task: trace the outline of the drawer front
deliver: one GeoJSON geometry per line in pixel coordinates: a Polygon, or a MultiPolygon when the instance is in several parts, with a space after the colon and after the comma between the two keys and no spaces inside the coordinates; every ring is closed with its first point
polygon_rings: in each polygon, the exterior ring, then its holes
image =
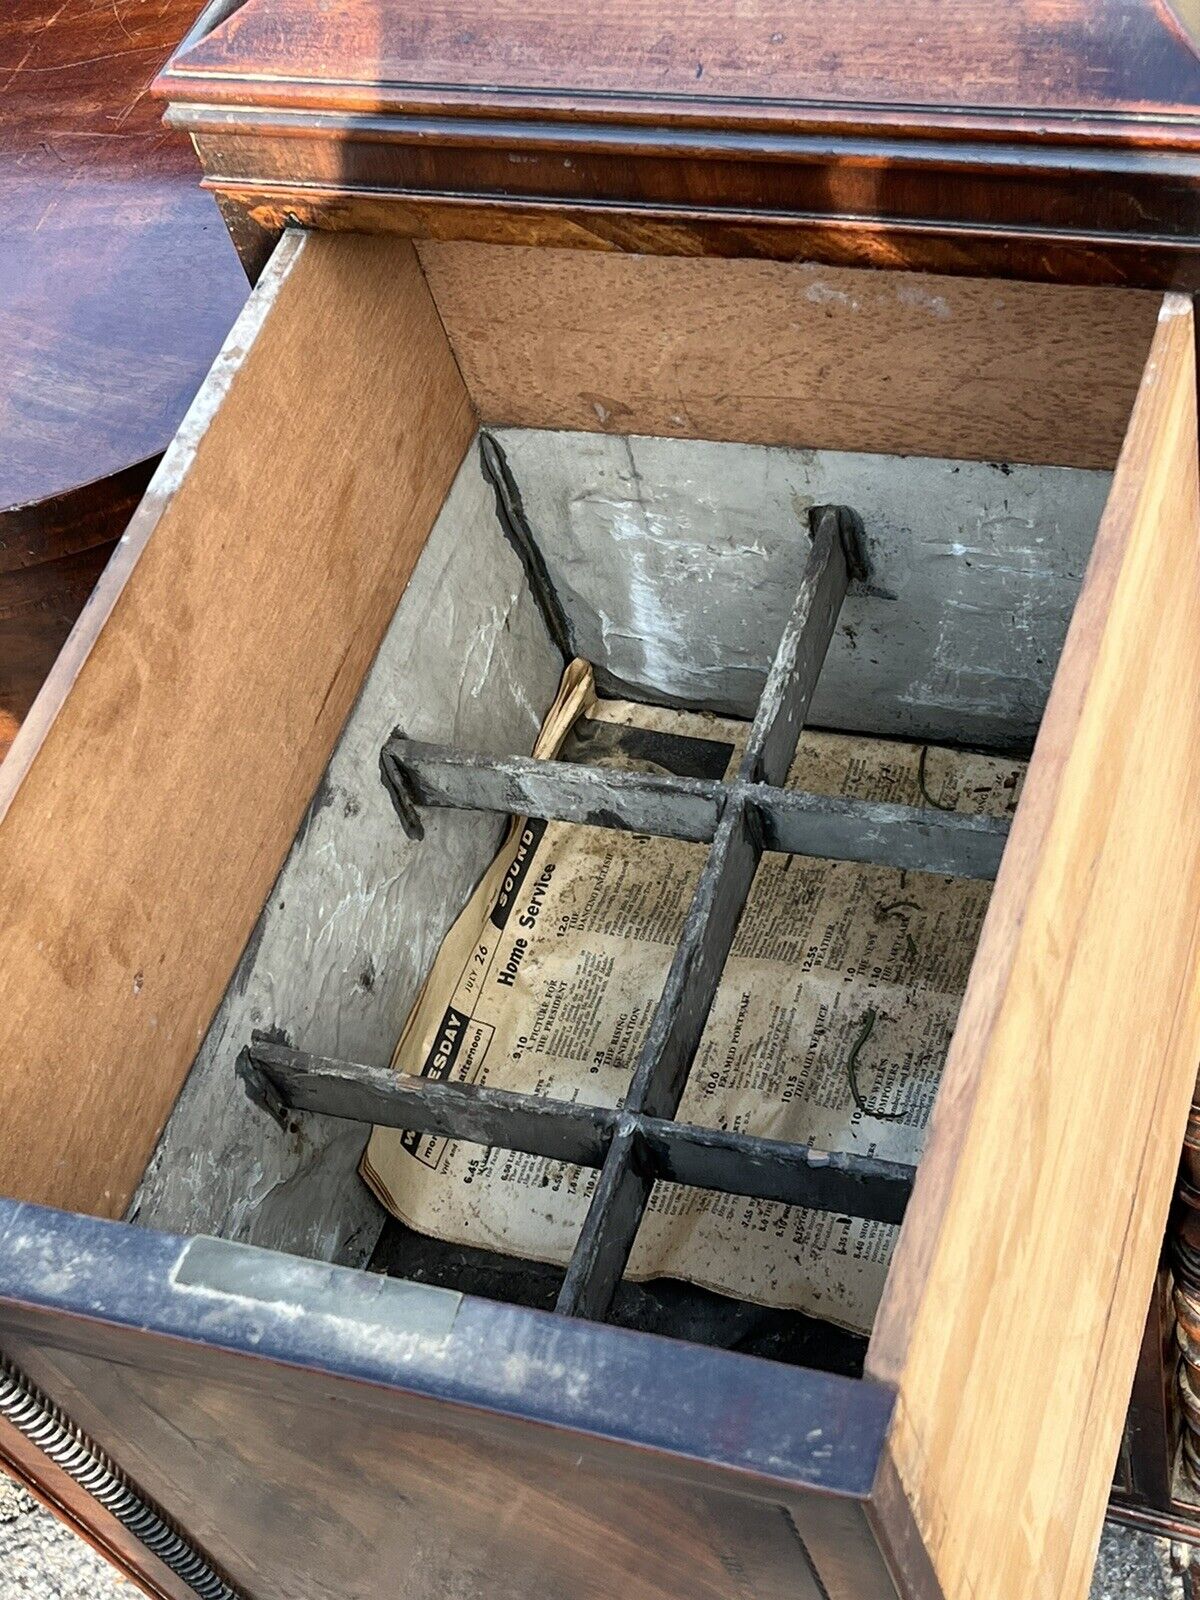
{"type": "Polygon", "coordinates": [[[1164,307],[984,929],[939,1095],[931,1135],[872,1340],[868,1372],[899,1391],[880,1492],[910,1505],[946,1595],[976,1600],[1085,1595],[1165,1226],[1200,1046],[1197,938],[1200,916],[1200,562],[1193,323],[1190,301],[1170,295],[1164,307]]]}
{"type": "MultiPolygon", "coordinates": [[[[395,1593],[416,1600],[487,1594],[499,1600],[602,1600],[617,1591],[635,1600],[871,1600],[892,1593],[864,1512],[892,1401],[881,1387],[528,1311],[215,1240],[179,1238],[38,1208],[0,1203],[0,1250],[7,1260],[0,1303],[0,1348],[98,1442],[248,1600],[372,1600],[395,1593]],[[75,1273],[86,1262],[86,1291],[75,1273]]],[[[20,1443],[0,1418],[0,1460],[20,1443]]]]}
{"type": "Polygon", "coordinates": [[[305,0],[247,0],[232,19],[225,5],[212,5],[158,79],[172,125],[189,131],[227,212],[242,213],[238,232],[284,226],[291,215],[322,228],[388,229],[469,239],[552,241],[643,251],[754,254],[882,267],[902,262],[945,271],[1194,286],[1197,201],[1193,155],[1198,79],[1191,5],[1095,0],[1083,31],[1045,0],[1016,7],[811,0],[803,7],[627,4],[604,11],[599,23],[571,9],[451,0],[432,18],[410,0],[392,0],[383,13],[366,0],[346,0],[327,17],[305,0]]]}

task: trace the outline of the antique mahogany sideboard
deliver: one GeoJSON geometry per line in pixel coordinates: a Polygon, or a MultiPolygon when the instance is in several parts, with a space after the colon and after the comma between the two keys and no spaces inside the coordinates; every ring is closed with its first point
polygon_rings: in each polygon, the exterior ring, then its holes
{"type": "Polygon", "coordinates": [[[1189,1119],[1200,1048],[1200,530],[1193,295],[1200,289],[1200,7],[1161,0],[813,0],[805,6],[609,0],[581,9],[500,0],[214,0],[156,81],[256,286],[0,770],[0,1418],[2,1457],[154,1596],[273,1600],[360,1596],[783,1600],[1064,1600],[1085,1595],[1104,1509],[1188,1541],[1200,1524],[1200,1133],[1189,1119]],[[745,888],[764,848],[979,877],[977,828],[935,807],[789,809],[769,787],[811,704],[814,725],[1030,756],[916,1175],[670,1121],[745,888]],[[687,837],[712,847],[644,1052],[649,1092],[550,1135],[531,1109],[418,1079],[402,1090],[382,1068],[442,933],[496,846],[495,822],[397,766],[393,727],[470,749],[482,807],[687,837]],[[663,1178],[901,1224],[874,1329],[853,1359],[768,1360],[621,1325],[609,1315],[651,1183],[663,1178]],[[356,1165],[369,1122],[468,1137],[601,1170],[555,1313],[454,1273],[388,1276],[356,1165]],[[759,763],[722,798],[698,784],[631,781],[598,816],[557,764],[520,762],[592,606],[597,664],[648,697],[689,703],[680,683],[742,684],[719,702],[760,728],[759,763]]]}

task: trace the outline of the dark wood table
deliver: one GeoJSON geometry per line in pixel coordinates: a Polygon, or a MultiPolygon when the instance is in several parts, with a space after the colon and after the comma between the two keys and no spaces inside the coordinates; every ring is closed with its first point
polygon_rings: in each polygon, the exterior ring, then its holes
{"type": "Polygon", "coordinates": [[[195,158],[186,137],[161,126],[161,107],[148,93],[151,80],[193,19],[197,0],[10,0],[0,15],[0,569],[0,755],[6,749],[245,296],[246,282],[214,201],[197,186],[195,158]]]}

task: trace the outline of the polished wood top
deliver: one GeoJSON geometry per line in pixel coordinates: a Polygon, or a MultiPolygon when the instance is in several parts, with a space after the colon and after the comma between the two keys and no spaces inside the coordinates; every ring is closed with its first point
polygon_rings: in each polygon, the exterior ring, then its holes
{"type": "Polygon", "coordinates": [[[193,133],[211,185],[251,237],[267,238],[287,224],[676,253],[740,254],[1031,278],[1200,289],[1200,0],[749,0],[373,0],[224,0],[173,59],[156,88],[171,101],[168,121],[193,133]]]}
{"type": "Polygon", "coordinates": [[[193,18],[196,0],[7,0],[0,8],[0,760],[31,703],[245,297],[248,285],[211,196],[202,193],[187,137],[163,128],[149,83],[193,18]]]}
{"type": "Polygon", "coordinates": [[[1038,111],[1057,119],[1082,113],[1159,118],[1193,111],[1200,102],[1200,61],[1180,16],[1157,0],[810,0],[597,0],[582,6],[557,0],[306,0],[247,0],[233,15],[173,62],[177,79],[205,79],[205,98],[212,98],[235,78],[258,77],[264,98],[289,83],[288,101],[397,105],[474,97],[481,110],[579,97],[604,103],[619,117],[641,102],[679,101],[671,112],[696,115],[741,101],[753,117],[787,121],[820,104],[869,110],[1038,111]]]}
{"type": "Polygon", "coordinates": [[[165,448],[248,290],[212,198],[198,190],[195,157],[185,138],[161,126],[161,108],[148,92],[156,72],[193,19],[197,0],[9,0],[0,10],[0,448],[0,513],[72,491],[157,455],[165,448]]]}

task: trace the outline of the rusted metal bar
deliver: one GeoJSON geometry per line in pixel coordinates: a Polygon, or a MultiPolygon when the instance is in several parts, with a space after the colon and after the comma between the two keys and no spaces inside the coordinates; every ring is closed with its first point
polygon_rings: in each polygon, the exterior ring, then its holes
{"type": "Polygon", "coordinates": [[[819,1151],[802,1145],[660,1119],[637,1118],[637,1133],[653,1177],[694,1187],[895,1224],[902,1221],[915,1177],[915,1167],[851,1153],[819,1151]]]}
{"type": "Polygon", "coordinates": [[[515,1093],[486,1086],[397,1073],[388,1069],[311,1055],[256,1037],[245,1051],[241,1072],[252,1094],[265,1088],[283,1107],[519,1151],[589,1167],[600,1167],[610,1145],[617,1113],[610,1109],[515,1093]]]}
{"type": "MultiPolygon", "coordinates": [[[[762,823],[747,794],[751,783],[781,784],[786,776],[846,590],[851,567],[861,568],[858,518],[825,507],[812,516],[813,543],[792,616],[786,626],[752,727],[737,784],[731,787],[626,1098],[626,1108],[634,1114],[670,1120],[678,1107],[763,850],[762,823]]],[[[637,1130],[631,1129],[627,1140],[612,1147],[572,1260],[558,1310],[598,1318],[607,1314],[633,1248],[651,1189],[646,1161],[640,1160],[637,1130]]],[[[727,1145],[719,1152],[728,1166],[737,1166],[734,1151],[727,1145]]]]}
{"type": "Polygon", "coordinates": [[[729,788],[718,781],[586,766],[573,763],[516,756],[488,756],[464,753],[451,747],[418,742],[394,734],[386,743],[382,758],[389,768],[401,771],[407,796],[415,805],[489,811],[652,834],[695,842],[711,841],[729,788]]]}
{"type": "MultiPolygon", "coordinates": [[[[743,803],[736,800],[725,809],[685,920],[683,932],[633,1075],[625,1106],[633,1113],[671,1119],[676,1110],[709,1013],[761,853],[756,821],[743,803]]],[[[623,1143],[614,1142],[574,1252],[557,1309],[573,1315],[603,1318],[610,1308],[632,1250],[652,1185],[647,1165],[639,1160],[635,1129],[623,1143]]]]}
{"type": "Polygon", "coordinates": [[[747,793],[761,820],[765,850],[859,862],[945,876],[987,880],[995,878],[1009,833],[1009,819],[864,801],[756,786],[747,793]]]}
{"type": "Polygon", "coordinates": [[[649,1199],[654,1179],[642,1159],[632,1119],[620,1128],[610,1146],[555,1305],[558,1314],[602,1321],[608,1314],[649,1199]]]}
{"type": "Polygon", "coordinates": [[[815,1150],[803,1145],[644,1115],[624,1109],[566,1102],[473,1084],[397,1073],[390,1069],[317,1055],[256,1035],[245,1049],[238,1069],[253,1099],[284,1115],[302,1111],[522,1152],[593,1168],[603,1167],[618,1132],[630,1133],[638,1171],[647,1178],[892,1222],[900,1221],[916,1169],[870,1157],[815,1150]]]}
{"type": "Polygon", "coordinates": [[[861,523],[856,514],[844,507],[824,506],[810,511],[812,544],[792,613],[786,624],[757,709],[738,775],[748,782],[782,785],[786,778],[850,578],[866,576],[861,523]]]}
{"type": "Polygon", "coordinates": [[[385,747],[383,760],[404,775],[392,788],[402,790],[406,808],[424,806],[476,809],[633,831],[694,842],[711,842],[723,806],[732,796],[746,800],[760,819],[765,850],[855,861],[944,875],[993,879],[1009,833],[1008,819],[864,801],[738,781],[733,783],[635,772],[521,757],[474,755],[393,735],[385,747]]]}
{"type": "Polygon", "coordinates": [[[712,1005],[761,854],[757,819],[737,800],[726,808],[685,918],[683,930],[632,1079],[625,1106],[632,1111],[670,1119],[676,1111],[712,1005]]]}

